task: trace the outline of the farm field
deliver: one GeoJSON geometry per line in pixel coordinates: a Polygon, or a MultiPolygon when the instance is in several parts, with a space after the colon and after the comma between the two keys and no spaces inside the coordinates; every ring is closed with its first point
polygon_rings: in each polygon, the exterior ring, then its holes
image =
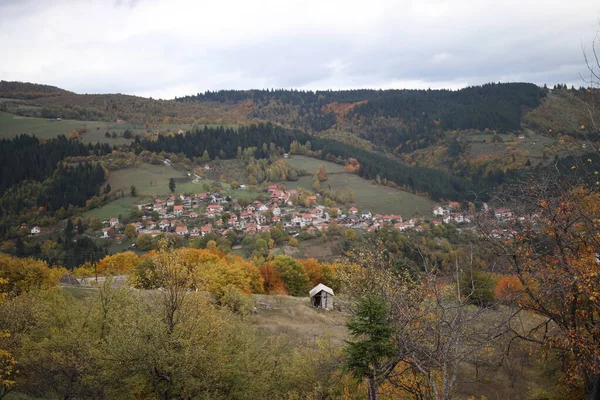
{"type": "Polygon", "coordinates": [[[177,186],[177,192],[183,192],[183,186],[187,184],[197,186],[201,192],[202,185],[194,185],[185,173],[177,170],[170,166],[164,165],[142,164],[136,167],[122,169],[110,172],[108,183],[111,185],[112,190],[123,189],[127,195],[130,190],[131,184],[135,185],[139,195],[153,195],[166,194],[170,193],[168,186],[168,182],[171,177],[175,179],[177,186]]]}
{"type": "Polygon", "coordinates": [[[23,133],[36,135],[39,139],[50,139],[62,134],[68,137],[71,131],[85,126],[88,131],[80,136],[81,140],[85,143],[101,141],[116,145],[130,143],[132,140],[121,137],[113,139],[109,139],[104,136],[106,131],[115,132],[120,135],[128,128],[134,132],[142,131],[143,127],[135,127],[129,124],[120,124],[98,121],[58,120],[40,118],[22,117],[0,111],[0,138],[10,138],[23,133]]]}
{"type": "MultiPolygon", "coordinates": [[[[143,125],[126,123],[122,124],[117,124],[113,122],[97,121],[63,120],[57,120],[41,118],[28,117],[24,117],[4,112],[0,112],[0,139],[7,138],[11,138],[22,133],[32,134],[42,139],[50,139],[62,134],[68,137],[71,131],[83,127],[87,127],[87,132],[79,136],[80,140],[85,143],[105,142],[114,145],[118,145],[129,144],[133,139],[126,139],[122,137],[123,132],[128,129],[135,135],[147,131],[143,125]],[[116,138],[109,138],[105,137],[106,131],[114,132],[119,136],[116,138]]],[[[152,127],[153,132],[176,132],[180,130],[186,131],[191,129],[193,125],[187,124],[171,124],[152,127]]],[[[202,126],[215,127],[222,126],[217,124],[201,125],[202,126]]],[[[226,127],[237,127],[232,125],[223,125],[226,127]]]]}
{"type": "Polygon", "coordinates": [[[288,164],[295,168],[304,170],[310,173],[314,173],[320,165],[324,165],[327,173],[345,173],[344,166],[330,162],[310,157],[299,155],[294,155],[289,158],[285,160],[288,164]]]}
{"type": "MultiPolygon", "coordinates": [[[[339,189],[343,190],[352,189],[355,194],[355,205],[360,209],[368,209],[373,212],[385,214],[396,213],[408,218],[418,213],[428,216],[434,204],[431,200],[408,192],[380,185],[376,185],[356,175],[345,172],[343,166],[322,160],[301,156],[293,156],[286,162],[297,168],[302,168],[312,173],[321,165],[325,165],[325,169],[329,174],[329,179],[320,185],[324,188],[339,189]]],[[[312,176],[305,176],[294,182],[285,182],[286,188],[293,189],[301,187],[312,190],[312,176]]]]}
{"type": "Polygon", "coordinates": [[[141,197],[136,197],[126,196],[112,201],[100,208],[96,208],[83,213],[84,218],[97,217],[102,221],[107,220],[111,218],[116,217],[121,214],[125,215],[129,214],[130,208],[135,204],[142,201],[141,197]]]}

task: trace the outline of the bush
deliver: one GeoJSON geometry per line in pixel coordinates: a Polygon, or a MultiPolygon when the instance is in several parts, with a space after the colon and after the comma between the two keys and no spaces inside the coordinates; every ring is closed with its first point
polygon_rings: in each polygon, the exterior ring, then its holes
{"type": "Polygon", "coordinates": [[[251,297],[247,295],[234,286],[228,286],[219,297],[217,301],[220,306],[228,308],[231,311],[236,314],[244,316],[249,315],[252,311],[254,306],[251,297]]]}
{"type": "Polygon", "coordinates": [[[466,297],[468,301],[479,306],[486,306],[491,304],[495,299],[494,291],[495,287],[495,283],[491,276],[483,271],[475,270],[470,270],[463,273],[460,280],[461,294],[466,297]]]}

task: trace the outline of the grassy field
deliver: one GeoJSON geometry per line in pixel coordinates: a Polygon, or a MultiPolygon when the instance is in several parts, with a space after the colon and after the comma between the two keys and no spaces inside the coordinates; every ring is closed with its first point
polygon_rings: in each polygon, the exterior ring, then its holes
{"type": "Polygon", "coordinates": [[[105,131],[116,132],[119,136],[127,129],[131,130],[135,133],[143,131],[143,126],[136,127],[129,124],[119,124],[97,121],[57,120],[38,118],[22,117],[0,111],[0,138],[11,138],[22,133],[33,134],[42,139],[50,139],[62,134],[68,136],[74,130],[83,127],[87,127],[87,132],[80,136],[81,140],[86,143],[101,141],[116,145],[130,143],[131,140],[120,137],[113,139],[109,139],[105,137],[105,131]]]}
{"type": "MultiPolygon", "coordinates": [[[[128,129],[135,135],[147,131],[143,125],[126,123],[122,124],[117,124],[113,122],[96,121],[60,120],[40,118],[24,117],[4,112],[0,112],[0,139],[5,138],[11,138],[22,133],[33,134],[42,139],[50,139],[62,134],[68,136],[70,132],[82,127],[87,127],[87,132],[79,136],[83,143],[105,142],[114,145],[130,144],[131,139],[126,139],[122,137],[123,132],[128,129]],[[114,132],[119,136],[116,138],[105,138],[106,131],[114,132]]],[[[176,132],[180,130],[186,131],[191,129],[193,125],[185,124],[170,124],[151,128],[154,133],[161,132],[176,132]]],[[[221,125],[205,125],[211,127],[217,127],[221,125]]],[[[224,125],[227,127],[238,127],[233,125],[224,125]]]]}
{"type": "Polygon", "coordinates": [[[324,165],[327,173],[341,173],[345,172],[344,166],[330,162],[321,160],[315,158],[298,155],[294,155],[289,158],[285,160],[288,164],[295,168],[305,170],[310,173],[314,173],[320,165],[324,165]]]}
{"type": "Polygon", "coordinates": [[[119,215],[128,215],[132,206],[137,203],[143,200],[138,197],[133,198],[133,197],[128,196],[121,198],[112,201],[100,208],[93,209],[84,213],[83,216],[86,218],[94,217],[98,217],[102,221],[115,217],[119,215]]]}
{"type": "MultiPolygon", "coordinates": [[[[344,172],[343,166],[329,162],[302,156],[293,156],[287,160],[290,165],[310,171],[314,171],[321,165],[325,165],[326,170],[329,174],[329,179],[321,184],[322,189],[331,186],[331,190],[343,190],[352,189],[355,194],[355,205],[361,209],[368,209],[373,212],[385,214],[396,213],[409,217],[419,213],[426,216],[430,214],[429,209],[433,207],[434,203],[426,198],[411,193],[380,185],[376,185],[356,175],[344,172]]],[[[312,176],[305,176],[294,182],[285,182],[286,186],[291,189],[302,187],[312,190],[312,176]]]]}
{"type": "Polygon", "coordinates": [[[202,189],[202,185],[191,184],[191,180],[186,173],[179,171],[170,166],[163,165],[142,164],[136,167],[122,169],[110,172],[108,183],[110,183],[112,190],[123,189],[128,193],[132,184],[136,186],[139,195],[160,195],[170,193],[168,185],[170,177],[176,179],[177,192],[185,192],[184,188],[190,185],[194,185],[200,192],[202,189]]]}

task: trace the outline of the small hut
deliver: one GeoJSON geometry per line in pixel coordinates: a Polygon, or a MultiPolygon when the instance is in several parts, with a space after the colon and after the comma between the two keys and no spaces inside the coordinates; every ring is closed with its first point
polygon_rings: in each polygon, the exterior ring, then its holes
{"type": "Polygon", "coordinates": [[[333,299],[334,293],[332,289],[320,283],[309,291],[311,303],[315,308],[332,309],[333,307],[333,299]]]}
{"type": "Polygon", "coordinates": [[[72,275],[67,273],[68,274],[65,274],[60,278],[59,283],[61,285],[73,285],[78,286],[80,285],[80,281],[72,275]]]}

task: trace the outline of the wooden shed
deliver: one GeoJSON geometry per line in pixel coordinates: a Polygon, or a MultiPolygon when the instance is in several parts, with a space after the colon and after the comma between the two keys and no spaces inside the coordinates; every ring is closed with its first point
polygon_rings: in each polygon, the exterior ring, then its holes
{"type": "Polygon", "coordinates": [[[309,291],[311,303],[315,308],[332,309],[333,307],[333,301],[334,293],[332,289],[328,287],[323,284],[319,284],[309,291]]]}

